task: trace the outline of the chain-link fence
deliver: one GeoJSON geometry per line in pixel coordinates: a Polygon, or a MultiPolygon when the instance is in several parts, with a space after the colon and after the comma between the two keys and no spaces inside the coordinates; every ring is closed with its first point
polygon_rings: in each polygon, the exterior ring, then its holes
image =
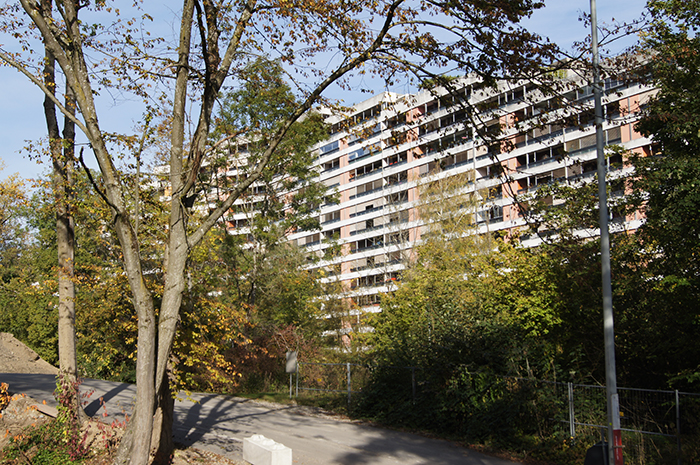
{"type": "MultiPolygon", "coordinates": [[[[696,463],[700,458],[698,449],[699,443],[698,415],[700,406],[700,394],[628,388],[618,388],[625,461],[629,464],[671,464],[696,463]]],[[[552,412],[552,419],[567,429],[572,441],[583,440],[589,442],[605,439],[607,419],[606,388],[602,386],[547,382],[538,380],[518,379],[520,384],[532,384],[535,392],[549,391],[548,410],[552,412]]],[[[539,405],[541,410],[546,405],[539,405]]]]}
{"type": "MultiPolygon", "coordinates": [[[[463,409],[455,414],[464,414],[465,399],[477,399],[476,402],[488,402],[498,398],[499,403],[510,405],[508,409],[484,410],[480,415],[500,415],[506,412],[531,422],[540,436],[555,434],[566,437],[572,443],[593,444],[605,438],[607,419],[606,391],[604,386],[554,382],[522,378],[498,377],[489,374],[467,373],[466,380],[452,385],[454,397],[463,409]],[[467,393],[471,389],[480,390],[475,394],[467,393]]],[[[672,465],[700,463],[700,394],[670,391],[618,388],[625,459],[627,465],[667,464],[672,465]]],[[[348,408],[360,400],[367,390],[377,390],[375,375],[380,371],[390,380],[394,390],[389,396],[397,405],[425,403],[426,396],[434,395],[434,387],[425,369],[417,367],[382,367],[345,363],[339,364],[302,362],[296,380],[296,395],[310,395],[314,393],[334,393],[347,398],[348,408]]]]}
{"type": "Polygon", "coordinates": [[[297,396],[299,391],[310,393],[317,392],[327,392],[340,393],[347,396],[349,405],[352,401],[352,396],[361,392],[362,388],[369,383],[370,370],[367,366],[363,365],[348,363],[319,363],[299,362],[299,370],[294,381],[297,385],[293,388],[297,396]]]}

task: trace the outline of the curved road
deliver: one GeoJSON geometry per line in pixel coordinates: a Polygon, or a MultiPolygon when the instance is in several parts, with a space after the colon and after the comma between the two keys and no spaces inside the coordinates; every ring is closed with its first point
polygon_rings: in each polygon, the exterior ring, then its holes
{"type": "MultiPolygon", "coordinates": [[[[175,404],[175,440],[179,443],[208,450],[242,462],[242,440],[254,434],[261,434],[291,448],[293,452],[293,463],[303,465],[357,464],[364,465],[512,465],[516,463],[487,456],[455,445],[449,442],[374,427],[297,414],[294,407],[263,405],[244,399],[227,396],[204,394],[192,394],[189,399],[183,399],[175,404]]],[[[136,387],[127,384],[85,379],[80,392],[91,394],[84,400],[87,414],[120,421],[132,410],[136,387]]],[[[54,375],[0,373],[0,382],[8,383],[12,392],[22,392],[40,402],[45,399],[48,405],[56,405],[52,395],[55,384],[54,375]]]]}

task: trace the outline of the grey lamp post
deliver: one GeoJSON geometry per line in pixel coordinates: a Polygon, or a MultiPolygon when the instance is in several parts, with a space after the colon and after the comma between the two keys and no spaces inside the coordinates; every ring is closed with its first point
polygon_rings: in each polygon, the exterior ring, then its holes
{"type": "Polygon", "coordinates": [[[600,223],[603,296],[604,337],[605,355],[608,434],[608,465],[623,465],[623,461],[619,407],[619,400],[617,389],[614,336],[614,325],[612,301],[610,246],[608,219],[606,180],[606,163],[604,151],[604,143],[602,101],[602,92],[600,80],[597,25],[596,0],[590,0],[594,81],[593,85],[594,89],[597,159],[597,170],[599,194],[599,213],[600,223]]]}

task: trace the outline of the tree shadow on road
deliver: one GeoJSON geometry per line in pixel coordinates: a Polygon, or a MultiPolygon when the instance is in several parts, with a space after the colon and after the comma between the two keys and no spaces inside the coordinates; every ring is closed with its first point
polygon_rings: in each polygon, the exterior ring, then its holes
{"type": "Polygon", "coordinates": [[[404,464],[459,465],[513,465],[513,462],[484,455],[448,442],[412,434],[296,414],[295,406],[265,406],[250,400],[214,395],[197,396],[198,403],[186,405],[176,408],[175,441],[186,446],[195,444],[211,448],[217,452],[241,456],[242,438],[257,434],[263,434],[292,448],[295,463],[321,463],[350,465],[400,463],[404,464]],[[270,436],[270,432],[286,431],[286,438],[270,436]],[[305,451],[294,450],[299,445],[305,451]],[[320,449],[325,449],[324,455],[320,453],[320,449]],[[341,436],[336,436],[339,429],[341,436]]]}
{"type": "MultiPolygon", "coordinates": [[[[87,415],[91,417],[96,416],[101,408],[114,399],[128,391],[134,391],[134,386],[129,384],[119,383],[104,394],[94,399],[84,407],[84,410],[87,415]]],[[[127,414],[127,407],[131,411],[133,406],[129,405],[119,405],[122,403],[117,401],[116,406],[121,407],[121,411],[120,412],[105,410],[110,416],[121,421],[125,419],[127,414]]]]}

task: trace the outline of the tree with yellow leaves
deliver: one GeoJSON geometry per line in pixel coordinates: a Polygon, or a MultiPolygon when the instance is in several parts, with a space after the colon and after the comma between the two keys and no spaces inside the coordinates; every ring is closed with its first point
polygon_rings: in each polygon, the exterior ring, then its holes
{"type": "MultiPolygon", "coordinates": [[[[22,214],[21,208],[26,204],[27,200],[25,188],[25,182],[20,178],[18,174],[13,174],[0,181],[0,273],[4,276],[7,269],[17,258],[21,250],[22,243],[25,237],[25,230],[21,222],[22,214]]],[[[0,159],[0,174],[4,168],[4,163],[0,159]]]]}

